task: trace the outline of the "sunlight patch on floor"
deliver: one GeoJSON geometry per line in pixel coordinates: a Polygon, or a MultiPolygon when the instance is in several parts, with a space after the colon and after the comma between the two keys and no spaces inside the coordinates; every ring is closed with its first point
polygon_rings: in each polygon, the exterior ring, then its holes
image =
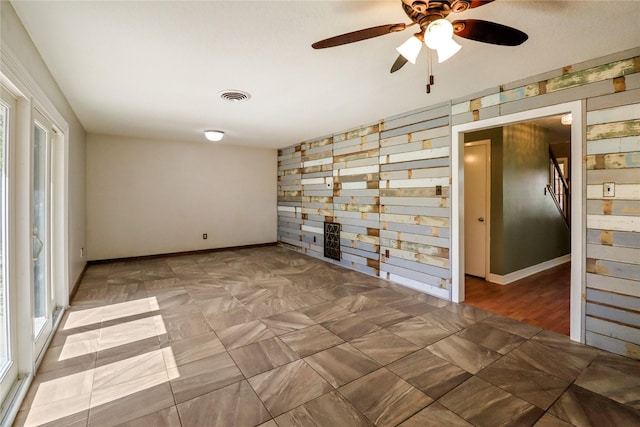
{"type": "Polygon", "coordinates": [[[180,376],[171,347],[162,348],[109,364],[40,383],[37,388],[25,425],[33,426],[56,421],[137,393],[167,382],[180,376]]]}
{"type": "Polygon", "coordinates": [[[127,322],[106,327],[98,330],[78,333],[70,336],[66,338],[65,343],[59,357],[59,361],[73,358],[92,353],[97,351],[101,351],[132,343],[156,336],[162,336],[167,333],[161,314],[127,322]]]}
{"type": "Polygon", "coordinates": [[[62,330],[69,330],[81,327],[98,324],[102,322],[151,312],[159,310],[159,306],[156,297],[149,297],[130,301],[82,310],[70,311],[62,330]]]}

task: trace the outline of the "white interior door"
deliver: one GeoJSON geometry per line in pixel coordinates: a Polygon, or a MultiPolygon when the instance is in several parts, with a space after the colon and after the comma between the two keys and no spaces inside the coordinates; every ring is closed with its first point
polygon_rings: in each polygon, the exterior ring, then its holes
{"type": "Polygon", "coordinates": [[[486,140],[476,142],[466,143],[464,149],[464,227],[465,273],[471,275],[484,278],[487,276],[489,249],[488,245],[489,217],[489,175],[490,141],[486,140]]]}

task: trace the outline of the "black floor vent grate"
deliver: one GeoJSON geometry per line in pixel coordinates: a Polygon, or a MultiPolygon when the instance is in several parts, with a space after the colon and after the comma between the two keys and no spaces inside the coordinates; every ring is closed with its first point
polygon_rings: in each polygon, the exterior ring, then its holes
{"type": "Polygon", "coordinates": [[[340,223],[324,222],[324,256],[331,259],[338,260],[338,262],[341,258],[340,245],[340,223]]]}

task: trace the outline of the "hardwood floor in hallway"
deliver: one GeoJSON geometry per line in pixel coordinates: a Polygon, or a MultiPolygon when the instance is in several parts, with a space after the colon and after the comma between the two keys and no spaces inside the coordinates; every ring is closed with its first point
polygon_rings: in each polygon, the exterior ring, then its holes
{"type": "Polygon", "coordinates": [[[466,276],[465,285],[465,303],[501,315],[568,336],[570,332],[570,277],[571,263],[566,263],[545,271],[525,278],[507,285],[494,284],[483,279],[471,276],[466,276]]]}

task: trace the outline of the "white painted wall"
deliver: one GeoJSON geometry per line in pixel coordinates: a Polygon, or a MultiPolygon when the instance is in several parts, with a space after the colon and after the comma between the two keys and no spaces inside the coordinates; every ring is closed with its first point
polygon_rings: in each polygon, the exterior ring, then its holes
{"type": "Polygon", "coordinates": [[[136,139],[117,136],[97,135],[89,134],[87,146],[87,214],[88,256],[90,260],[97,260],[276,242],[277,228],[277,188],[277,151],[273,149],[259,149],[220,144],[186,142],[136,139]],[[201,239],[203,232],[208,234],[208,240],[201,239]]]}

